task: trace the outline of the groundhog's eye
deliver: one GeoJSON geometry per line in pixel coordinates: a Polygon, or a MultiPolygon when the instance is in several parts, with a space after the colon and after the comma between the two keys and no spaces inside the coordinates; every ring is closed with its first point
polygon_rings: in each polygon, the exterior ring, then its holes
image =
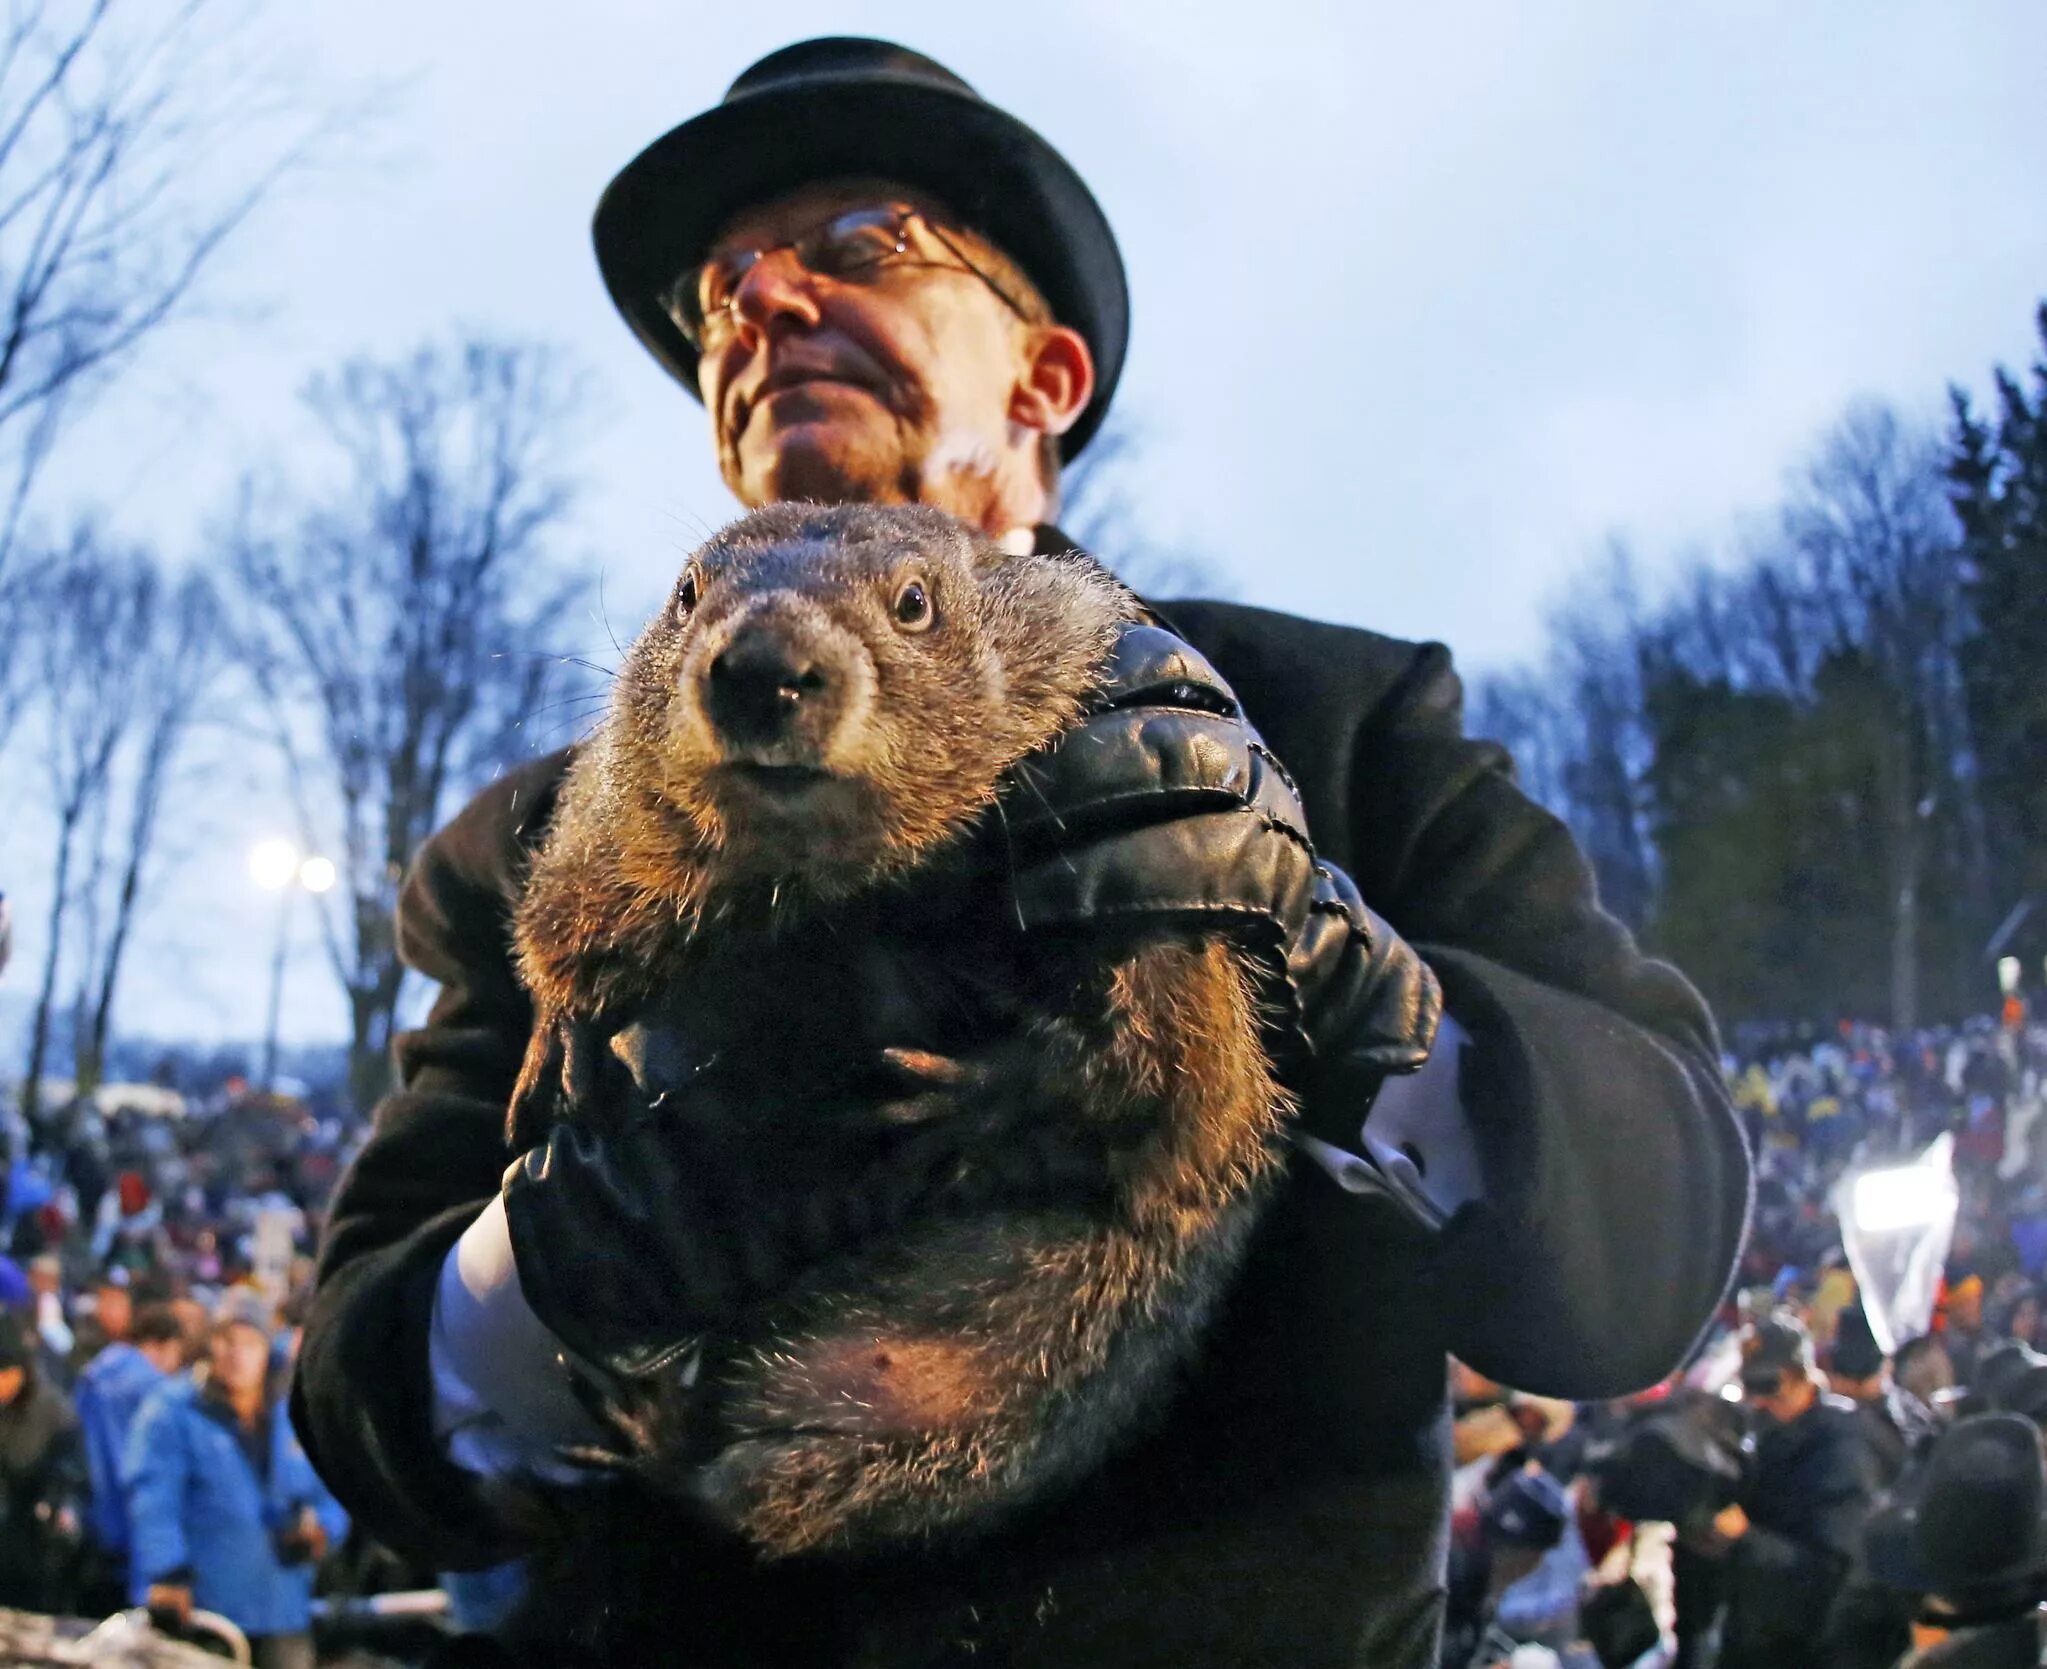
{"type": "Polygon", "coordinates": [[[910,578],[899,587],[892,608],[893,617],[898,628],[906,632],[920,632],[928,629],[934,622],[935,613],[927,585],[921,578],[910,578]]]}
{"type": "Polygon", "coordinates": [[[694,612],[699,602],[701,582],[698,572],[693,566],[684,575],[678,588],[674,608],[678,622],[687,622],[694,612]]]}

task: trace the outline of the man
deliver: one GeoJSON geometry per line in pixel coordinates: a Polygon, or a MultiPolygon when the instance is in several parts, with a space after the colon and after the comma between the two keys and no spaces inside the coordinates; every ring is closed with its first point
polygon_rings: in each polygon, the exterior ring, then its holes
{"type": "Polygon", "coordinates": [[[1948,1286],[1940,1309],[1945,1324],[1941,1336],[1958,1383],[1966,1387],[1973,1386],[1980,1359],[1992,1341],[1984,1328],[1984,1282],[1981,1276],[1973,1273],[1948,1286]]]}
{"type": "MultiPolygon", "coordinates": [[[[1560,825],[1520,796],[1499,750],[1461,738],[1459,687],[1443,650],[1226,605],[1190,601],[1159,610],[1220,672],[1298,785],[1323,868],[1316,910],[1287,922],[1289,970],[1319,977],[1341,944],[1344,1002],[1302,1010],[1313,1054],[1294,1163],[1181,1397],[1078,1491],[959,1558],[732,1570],[704,1600],[744,1663],[746,1630],[810,1620],[807,1663],[920,1663],[1419,1665],[1434,1661],[1446,1541],[1445,1351],[1502,1381],[1560,1396],[1606,1398],[1658,1379],[1686,1353],[1721,1295],[1745,1218],[1747,1157],[1719,1081],[1713,1028],[1695,994],[1598,909],[1589,870],[1560,825]],[[1449,1013],[1426,1068],[1378,1086],[1428,1053],[1437,980],[1449,1013]]],[[[596,216],[600,267],[628,323],[707,409],[723,474],[740,500],[916,501],[949,510],[1015,548],[1067,549],[1052,525],[1059,469],[1098,427],[1121,367],[1128,318],[1120,256],[1093,196],[1045,141],[930,60],[886,43],[825,39],[777,52],[742,75],[723,104],[659,140],[612,183],[596,216]]],[[[522,1548],[489,1506],[492,1473],[550,1466],[548,1441],[575,1428],[546,1321],[524,1308],[516,1271],[563,1248],[509,1240],[501,1197],[504,1113],[532,1017],[505,955],[507,914],[565,763],[559,755],[500,782],[421,851],[399,912],[404,954],[443,988],[429,1023],[399,1046],[403,1084],[336,1195],[295,1396],[295,1414],[322,1469],[376,1534],[433,1564],[487,1564],[522,1548]]],[[[1174,821],[1160,853],[1158,782],[1140,772],[1109,784],[1129,816],[1089,820],[1062,857],[1077,877],[1113,871],[1152,898],[1237,897],[1270,853],[1241,808],[1174,821]]],[[[633,1257],[620,1224],[663,1207],[638,1195],[631,1155],[600,1146],[588,1164],[548,1142],[521,1176],[575,1175],[617,1204],[578,1223],[579,1244],[633,1257]]],[[[1056,758],[1121,758],[1109,713],[1056,758]]],[[[1247,204],[1245,236],[1271,236],[1247,204]]]]}
{"type": "Polygon", "coordinates": [[[129,1336],[134,1318],[134,1308],[125,1270],[115,1270],[102,1277],[96,1285],[93,1316],[102,1346],[125,1341],[129,1336]]]}
{"type": "MultiPolygon", "coordinates": [[[[1840,1314],[1828,1376],[1833,1393],[1852,1402],[1869,1455],[1877,1490],[1904,1492],[1941,1430],[1937,1415],[1895,1380],[1892,1359],[1882,1353],[1859,1301],[1840,1314]]],[[[1880,1495],[1859,1541],[1856,1556],[1835,1600],[1826,1630],[1825,1669],[1890,1669],[1909,1647],[1917,1597],[1884,1580],[1869,1556],[1875,1523],[1889,1497],[1880,1495]]]]}
{"type": "Polygon", "coordinates": [[[80,1537],[79,1509],[85,1486],[77,1419],[70,1403],[47,1377],[38,1351],[11,1316],[0,1315],[0,1606],[51,1611],[68,1609],[80,1537]]]}
{"type": "Polygon", "coordinates": [[[75,1344],[75,1335],[67,1316],[62,1260],[56,1253],[41,1253],[30,1260],[28,1274],[33,1300],[36,1331],[50,1362],[60,1367],[68,1361],[75,1344]]]}
{"type": "Polygon", "coordinates": [[[1862,1306],[1857,1303],[1840,1314],[1828,1375],[1831,1391],[1854,1405],[1876,1469],[1877,1487],[1888,1488],[1896,1482],[1916,1453],[1931,1442],[1939,1427],[1931,1409],[1895,1381],[1892,1359],[1881,1351],[1862,1306]]]}
{"type": "MultiPolygon", "coordinates": [[[[186,1353],[184,1327],[165,1305],[145,1305],[115,1341],[107,1344],[81,1372],[76,1389],[77,1412],[83,1436],[90,1486],[87,1524],[94,1543],[107,1565],[117,1572],[125,1566],[129,1543],[129,1529],[120,1469],[128,1435],[146,1397],[168,1377],[184,1370],[186,1353]]],[[[115,1596],[110,1609],[126,1602],[115,1596]]]]}
{"type": "Polygon", "coordinates": [[[1899,1520],[1905,1554],[1896,1575],[1912,1594],[1928,1596],[1918,1634],[1932,1637],[1910,1663],[1918,1669],[2036,1669],[2047,1658],[2047,1475],[2038,1431],[2020,1416],[1993,1413],[1962,1419],[1934,1444],[1921,1486],[1899,1520]]]}
{"type": "Polygon", "coordinates": [[[1719,1669],[1765,1669],[1814,1660],[1834,1599],[1849,1571],[1874,1494],[1873,1467],[1853,1405],[1824,1391],[1809,1334],[1794,1314],[1780,1312],[1754,1326],[1744,1343],[1740,1382],[1745,1402],[1758,1421],[1753,1461],[1736,1502],[1721,1511],[1712,1523],[1724,1566],[1718,1586],[1725,1599],[1719,1669]]]}
{"type": "Polygon", "coordinates": [[[223,1615],[248,1634],[258,1669],[313,1669],[310,1605],[314,1568],[330,1544],[346,1535],[347,1518],[311,1467],[270,1384],[272,1337],[267,1313],[255,1295],[230,1294],[213,1326],[204,1382],[184,1376],[166,1381],[147,1399],[130,1433],[122,1465],[131,1535],[130,1588],[135,1600],[171,1622],[187,1621],[195,1607],[223,1615]]]}

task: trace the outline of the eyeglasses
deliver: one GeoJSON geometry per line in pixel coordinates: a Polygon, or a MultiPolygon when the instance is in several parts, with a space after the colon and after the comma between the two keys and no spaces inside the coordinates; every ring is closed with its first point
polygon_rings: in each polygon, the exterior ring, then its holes
{"type": "Polygon", "coordinates": [[[856,208],[834,216],[784,242],[761,248],[730,249],[684,272],[659,299],[683,335],[700,353],[727,340],[736,327],[737,291],[747,272],[766,256],[788,249],[807,273],[841,282],[865,283],[884,268],[917,266],[966,271],[987,286],[1021,321],[1033,322],[1021,304],[974,261],[929,217],[914,209],[893,205],[856,208]],[[922,225],[953,258],[953,263],[917,254],[909,237],[912,224],[922,225]]]}

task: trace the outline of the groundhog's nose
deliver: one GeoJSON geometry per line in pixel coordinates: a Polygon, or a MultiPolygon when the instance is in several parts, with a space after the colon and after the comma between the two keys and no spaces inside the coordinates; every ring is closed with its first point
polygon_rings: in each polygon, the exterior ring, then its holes
{"type": "Polygon", "coordinates": [[[758,629],[744,631],[714,659],[708,671],[706,705],[713,725],[733,743],[770,744],[787,736],[814,713],[832,685],[826,668],[813,656],[781,636],[758,629]]]}

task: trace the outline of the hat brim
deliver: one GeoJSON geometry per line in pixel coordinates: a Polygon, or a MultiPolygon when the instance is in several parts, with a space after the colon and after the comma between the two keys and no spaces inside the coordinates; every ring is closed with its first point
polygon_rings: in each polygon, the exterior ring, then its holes
{"type": "Polygon", "coordinates": [[[1074,457],[1097,431],[1120,377],[1128,335],[1128,294],[1122,259],[1105,216],[1077,172],[1035,132],[1003,111],[970,96],[920,82],[864,78],[774,88],[718,105],[657,139],[617,175],[599,201],[592,228],[600,270],[613,301],[648,351],[698,399],[697,354],[658,300],[685,268],[702,259],[719,230],[739,211],[810,183],[841,177],[893,178],[940,196],[971,228],[996,244],[1032,278],[1058,318],[1088,341],[1097,379],[1089,405],[1060,443],[1063,456],[1074,457]]]}

